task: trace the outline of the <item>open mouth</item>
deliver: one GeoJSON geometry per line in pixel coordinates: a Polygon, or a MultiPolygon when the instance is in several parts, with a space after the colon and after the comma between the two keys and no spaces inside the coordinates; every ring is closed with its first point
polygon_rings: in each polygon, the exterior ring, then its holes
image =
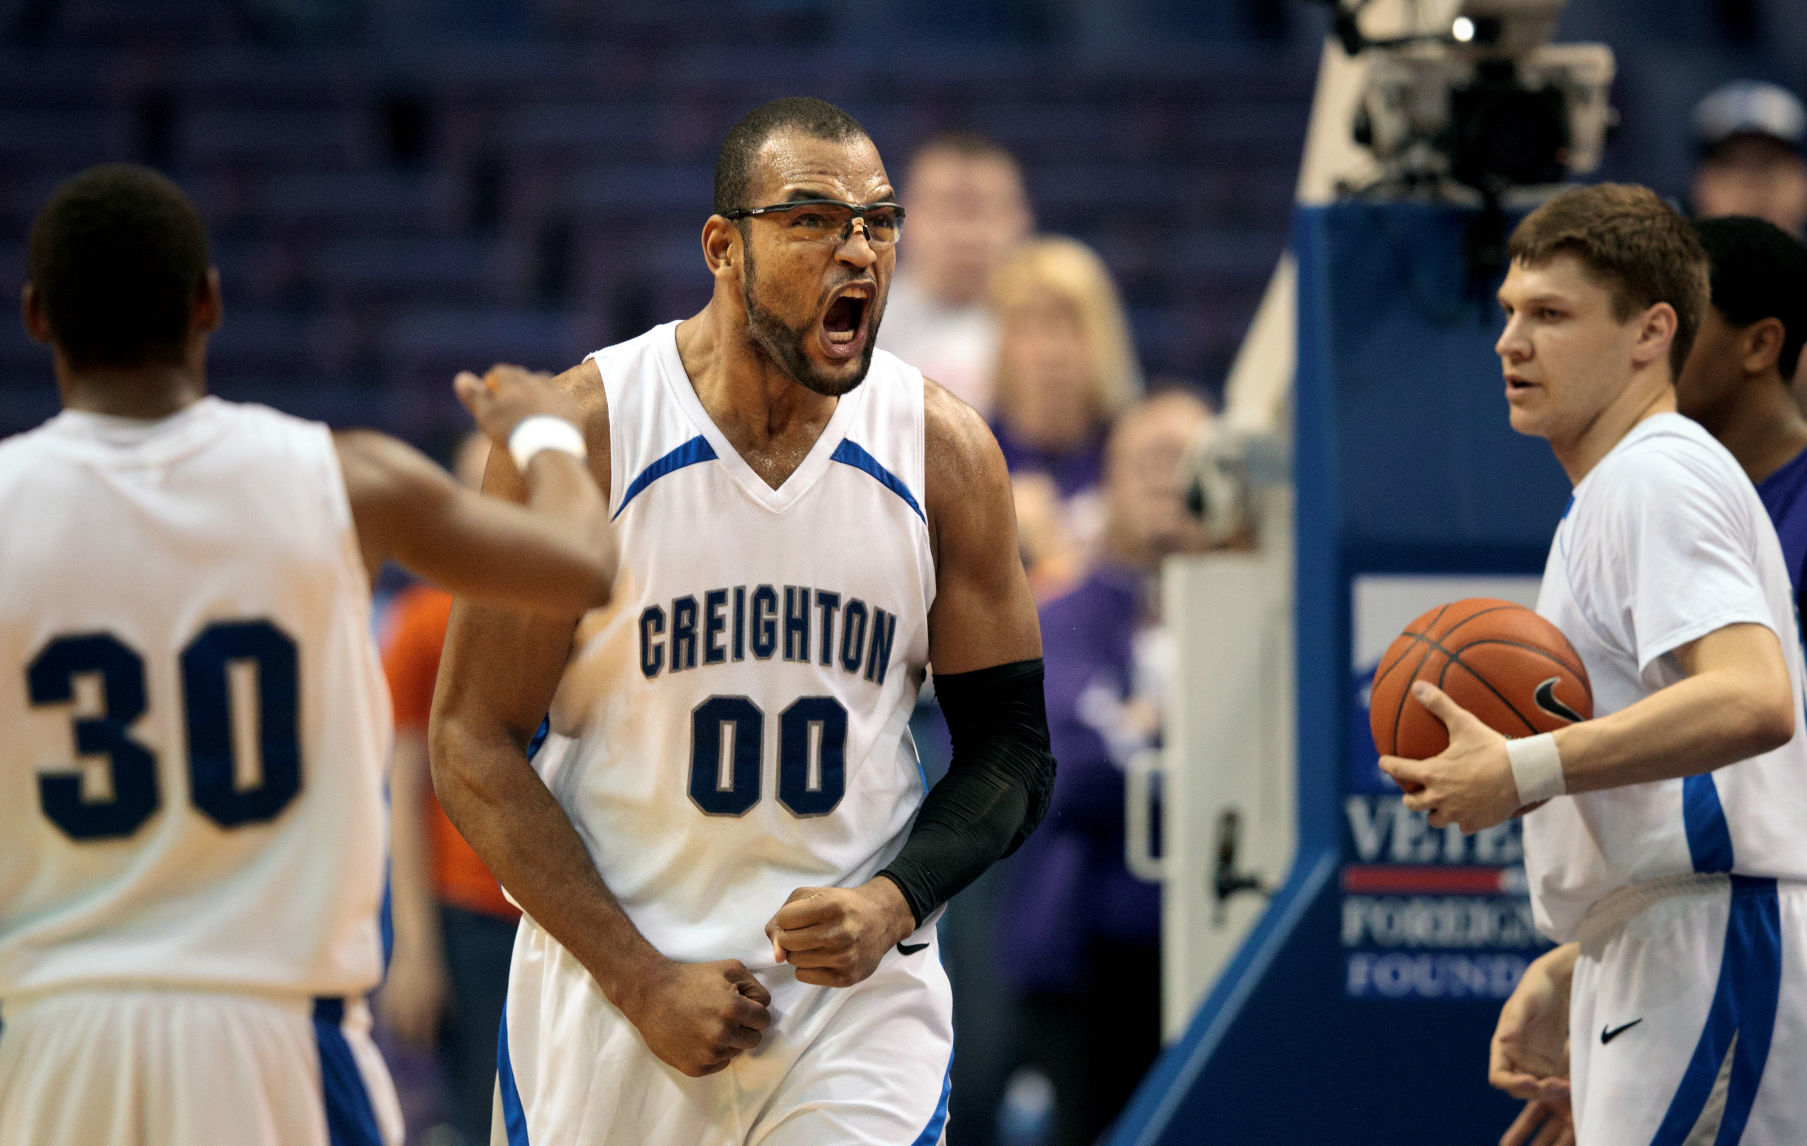
{"type": "Polygon", "coordinates": [[[866,317],[871,305],[871,298],[865,287],[856,287],[832,299],[825,310],[822,321],[823,341],[828,352],[835,357],[850,356],[861,348],[866,334],[866,317]]]}

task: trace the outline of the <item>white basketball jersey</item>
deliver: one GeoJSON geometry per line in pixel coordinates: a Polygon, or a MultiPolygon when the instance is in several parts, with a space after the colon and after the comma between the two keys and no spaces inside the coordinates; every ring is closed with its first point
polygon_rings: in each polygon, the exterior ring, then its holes
{"type": "Polygon", "coordinates": [[[593,355],[605,385],[611,429],[611,506],[621,560],[610,605],[587,616],[549,717],[554,735],[534,763],[578,829],[600,872],[635,924],[667,956],[684,961],[737,957],[753,968],[773,966],[763,927],[795,887],[860,884],[896,855],[924,793],[924,782],[907,724],[925,674],[934,570],[924,510],[924,385],[921,373],[879,350],[862,385],[842,398],[806,459],[777,490],[765,484],[727,442],[699,401],[677,353],[674,322],[593,355]]]}
{"type": "Polygon", "coordinates": [[[1684,678],[1673,650],[1728,625],[1753,622],[1776,632],[1789,668],[1796,706],[1794,737],[1774,751],[1698,775],[1561,797],[1525,817],[1526,864],[1538,926],[1559,942],[1571,938],[1587,910],[1607,894],[1629,884],[1691,872],[1731,872],[1751,876],[1807,880],[1807,715],[1802,714],[1803,658],[1790,583],[1774,528],[1749,481],[1727,450],[1690,419],[1663,413],[1639,423],[1576,487],[1549,554],[1536,610],[1570,638],[1589,673],[1596,717],[1608,715],[1684,678]]]}
{"type": "Polygon", "coordinates": [[[69,412],[0,446],[0,787],[0,997],[85,983],[126,981],[342,995],[373,988],[382,968],[379,929],[386,847],[383,783],[392,727],[388,699],[369,625],[369,594],[335,448],[326,426],[208,397],[157,423],[69,412]]]}

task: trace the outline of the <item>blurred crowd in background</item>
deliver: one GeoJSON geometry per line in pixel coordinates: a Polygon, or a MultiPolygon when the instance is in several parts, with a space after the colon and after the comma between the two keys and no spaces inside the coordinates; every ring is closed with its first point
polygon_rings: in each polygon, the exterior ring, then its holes
{"type": "MultiPolygon", "coordinates": [[[[482,448],[455,435],[450,374],[498,360],[562,370],[590,350],[697,309],[710,289],[697,246],[719,134],[747,107],[776,94],[820,94],[861,118],[885,156],[909,218],[880,341],[988,416],[1015,478],[1021,549],[1042,609],[1050,722],[1060,768],[1051,814],[1029,844],[954,902],[942,924],[959,1030],[950,1139],[956,1146],[1094,1142],[1159,1051],[1159,891],[1124,865],[1124,766],[1158,743],[1171,657],[1161,624],[1156,574],[1163,558],[1207,547],[1187,507],[1186,458],[1211,425],[1231,358],[1282,247],[1324,23],[1321,7],[1298,0],[929,0],[915,4],[726,0],[687,5],[424,0],[0,0],[0,276],[21,282],[24,229],[51,185],[88,162],[123,157],[162,166],[196,197],[216,238],[228,312],[211,361],[215,390],[333,422],[379,425],[415,438],[476,483],[482,448]]],[[[497,1027],[516,912],[435,805],[424,736],[450,599],[432,587],[392,584],[381,620],[398,730],[393,796],[395,952],[377,1010],[418,1143],[487,1143],[497,1027]]],[[[1759,213],[1798,235],[1807,227],[1807,118],[1795,94],[1807,79],[1807,27],[1794,0],[1576,0],[1561,38],[1606,40],[1618,52],[1621,123],[1603,175],[1649,183],[1705,214],[1759,213]]],[[[32,425],[54,409],[46,356],[12,329],[0,335],[0,434],[32,425]]],[[[915,727],[931,778],[947,751],[930,702],[915,727]]]]}

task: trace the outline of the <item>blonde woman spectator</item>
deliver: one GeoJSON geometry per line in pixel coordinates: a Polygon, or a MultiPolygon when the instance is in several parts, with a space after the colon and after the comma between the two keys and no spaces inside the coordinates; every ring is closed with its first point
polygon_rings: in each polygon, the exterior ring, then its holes
{"type": "Polygon", "coordinates": [[[999,326],[993,427],[1014,479],[1021,545],[1037,593],[1044,599],[1074,585],[1082,574],[1099,539],[1104,519],[1099,494],[1105,440],[1115,417],[1142,394],[1142,378],[1120,299],[1105,263],[1088,246],[1069,238],[1048,237],[1028,241],[999,269],[992,281],[992,304],[999,326]]]}

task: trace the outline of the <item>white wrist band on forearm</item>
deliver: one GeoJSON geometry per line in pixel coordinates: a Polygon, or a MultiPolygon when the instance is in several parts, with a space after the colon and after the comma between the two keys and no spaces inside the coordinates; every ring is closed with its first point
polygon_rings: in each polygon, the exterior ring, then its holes
{"type": "Polygon", "coordinates": [[[581,460],[588,457],[583,434],[579,428],[562,418],[543,414],[528,417],[521,421],[508,436],[507,447],[518,470],[525,475],[532,458],[540,451],[550,449],[569,454],[581,460]]]}
{"type": "Polygon", "coordinates": [[[1507,752],[1518,794],[1518,806],[1523,807],[1565,794],[1566,786],[1558,750],[1552,734],[1546,733],[1526,738],[1507,740],[1507,752]]]}

